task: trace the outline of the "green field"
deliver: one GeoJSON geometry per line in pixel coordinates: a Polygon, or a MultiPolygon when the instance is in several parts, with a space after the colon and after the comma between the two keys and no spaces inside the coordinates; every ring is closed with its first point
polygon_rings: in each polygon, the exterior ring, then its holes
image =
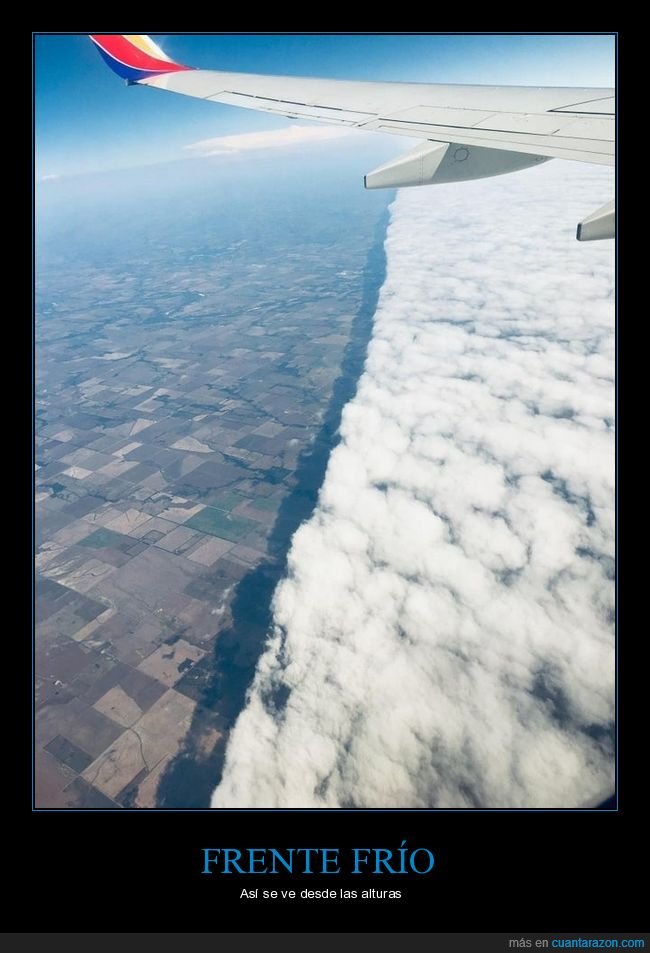
{"type": "Polygon", "coordinates": [[[229,512],[236,507],[249,499],[240,493],[234,492],[227,489],[214,494],[212,505],[216,508],[223,511],[229,512]]]}
{"type": "Polygon", "coordinates": [[[78,545],[97,549],[106,548],[113,548],[118,549],[122,547],[126,544],[130,547],[134,545],[138,541],[129,537],[105,528],[99,528],[80,541],[78,545]]]}
{"type": "Polygon", "coordinates": [[[255,509],[266,511],[273,511],[278,509],[282,501],[282,500],[277,497],[258,497],[252,500],[250,504],[255,509]]]}
{"type": "Polygon", "coordinates": [[[209,506],[185,522],[184,526],[212,535],[235,542],[257,528],[257,524],[250,520],[234,517],[221,510],[209,506]]]}

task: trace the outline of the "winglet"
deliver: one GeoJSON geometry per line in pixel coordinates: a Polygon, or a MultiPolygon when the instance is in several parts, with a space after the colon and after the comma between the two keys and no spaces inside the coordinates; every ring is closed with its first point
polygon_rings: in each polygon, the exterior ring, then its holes
{"type": "Polygon", "coordinates": [[[109,34],[107,35],[89,35],[100,54],[114,72],[131,83],[166,73],[189,70],[193,68],[173,62],[148,35],[127,35],[109,34]]]}

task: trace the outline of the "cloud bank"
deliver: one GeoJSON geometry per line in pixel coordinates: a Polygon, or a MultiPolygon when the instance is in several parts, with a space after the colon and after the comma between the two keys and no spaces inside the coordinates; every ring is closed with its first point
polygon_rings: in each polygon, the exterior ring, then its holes
{"type": "Polygon", "coordinates": [[[291,126],[284,128],[223,136],[200,141],[183,147],[200,158],[256,150],[291,146],[306,143],[347,137],[351,134],[349,129],[330,126],[291,126]]]}
{"type": "Polygon", "coordinates": [[[612,170],[555,161],[539,168],[494,180],[401,191],[394,204],[386,242],[387,268],[365,369],[356,396],[344,409],[340,445],[333,451],[315,513],[293,536],[286,577],[274,596],[274,627],[229,743],[224,771],[212,807],[421,808],[571,807],[594,803],[613,790],[614,645],[613,622],[614,479],[614,359],[613,242],[577,243],[575,223],[613,194],[612,170]]]}

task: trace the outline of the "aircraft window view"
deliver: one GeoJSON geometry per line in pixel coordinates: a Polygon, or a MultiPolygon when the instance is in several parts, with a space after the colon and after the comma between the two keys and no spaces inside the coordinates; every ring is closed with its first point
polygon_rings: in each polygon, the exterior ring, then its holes
{"type": "Polygon", "coordinates": [[[273,808],[382,809],[583,809],[607,807],[615,796],[615,555],[614,36],[606,34],[35,35],[35,809],[111,810],[273,808]]]}

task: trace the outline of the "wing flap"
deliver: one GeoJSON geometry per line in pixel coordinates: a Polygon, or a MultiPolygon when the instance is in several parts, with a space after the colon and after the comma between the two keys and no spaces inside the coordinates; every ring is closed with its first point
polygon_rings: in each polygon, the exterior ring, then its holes
{"type": "Polygon", "coordinates": [[[611,200],[586,218],[577,226],[577,234],[576,236],[579,241],[589,241],[615,238],[615,200],[611,200]]]}
{"type": "Polygon", "coordinates": [[[608,165],[614,165],[614,142],[598,140],[583,140],[579,138],[554,136],[530,135],[500,131],[430,125],[417,124],[397,124],[380,120],[370,127],[382,132],[448,142],[453,140],[488,148],[545,156],[549,158],[555,157],[608,165]]]}

